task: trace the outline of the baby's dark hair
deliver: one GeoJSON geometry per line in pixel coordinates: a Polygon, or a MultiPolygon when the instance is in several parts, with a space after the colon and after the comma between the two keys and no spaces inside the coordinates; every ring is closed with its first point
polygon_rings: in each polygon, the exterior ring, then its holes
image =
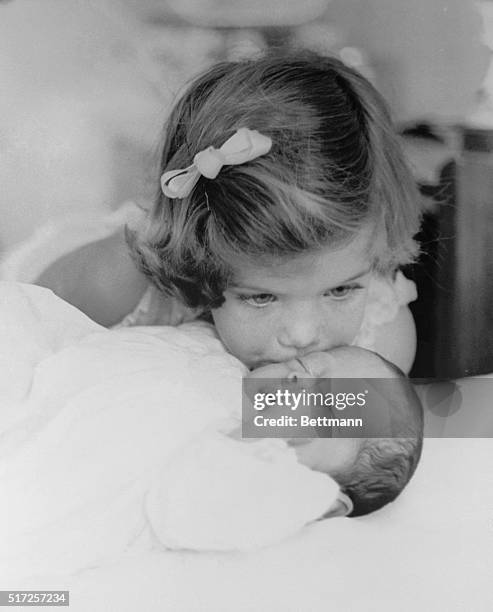
{"type": "Polygon", "coordinates": [[[127,238],[135,261],[152,282],[164,292],[179,298],[188,306],[209,309],[219,306],[234,270],[245,264],[267,265],[302,253],[345,245],[364,227],[369,226],[373,232],[368,255],[375,271],[385,274],[414,259],[419,248],[412,237],[418,232],[421,210],[415,183],[406,165],[385,103],[373,86],[359,73],[334,58],[296,49],[288,52],[270,52],[261,57],[217,64],[192,81],[171,112],[165,128],[162,152],[156,183],[164,171],[188,167],[196,154],[210,146],[218,148],[240,128],[246,127],[272,138],[272,148],[268,153],[244,164],[223,167],[215,179],[201,177],[190,194],[182,199],[170,199],[158,190],[145,225],[138,231],[127,231],[127,238]]]}
{"type": "MultiPolygon", "coordinates": [[[[344,472],[333,474],[342,491],[350,497],[353,503],[353,511],[349,516],[354,517],[363,515],[376,511],[397,498],[412,477],[420,460],[423,442],[423,410],[422,405],[409,379],[403,375],[391,382],[401,381],[398,386],[400,399],[392,402],[391,423],[393,437],[385,438],[366,438],[360,448],[352,467],[344,472]]],[[[393,364],[388,364],[399,371],[393,364]]]]}
{"type": "Polygon", "coordinates": [[[399,439],[395,438],[375,439],[367,439],[359,451],[354,467],[350,472],[340,476],[335,476],[343,492],[349,496],[353,503],[353,511],[349,516],[354,517],[361,516],[376,511],[397,498],[409,481],[414,473],[420,458],[422,447],[422,437],[399,439]]]}

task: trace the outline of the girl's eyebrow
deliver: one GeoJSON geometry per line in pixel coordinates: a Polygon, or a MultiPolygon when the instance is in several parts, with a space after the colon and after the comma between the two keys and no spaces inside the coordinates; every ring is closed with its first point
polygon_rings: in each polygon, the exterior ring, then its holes
{"type": "MultiPolygon", "coordinates": [[[[257,292],[260,293],[275,293],[269,288],[265,288],[240,283],[232,280],[228,287],[230,289],[239,289],[239,288],[257,292]]],[[[358,279],[367,274],[371,271],[371,267],[357,273],[349,278],[339,282],[331,287],[332,288],[339,287],[354,280],[358,279]]]]}
{"type": "Polygon", "coordinates": [[[371,271],[371,267],[367,268],[363,271],[358,273],[351,277],[339,283],[335,286],[339,286],[357,279],[367,274],[371,271]]]}

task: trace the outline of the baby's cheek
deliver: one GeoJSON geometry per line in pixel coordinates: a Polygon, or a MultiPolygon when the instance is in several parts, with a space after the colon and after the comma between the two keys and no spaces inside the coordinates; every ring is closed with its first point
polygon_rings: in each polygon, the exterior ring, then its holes
{"type": "Polygon", "coordinates": [[[359,452],[364,441],[364,438],[342,438],[333,437],[329,438],[319,438],[311,439],[305,444],[293,445],[295,449],[299,462],[314,470],[325,473],[337,479],[338,475],[344,474],[353,468],[357,460],[359,452]]]}
{"type": "Polygon", "coordinates": [[[313,469],[317,469],[319,462],[320,464],[319,458],[317,455],[317,444],[315,441],[304,438],[292,438],[287,441],[288,445],[294,448],[299,463],[313,469]]]}

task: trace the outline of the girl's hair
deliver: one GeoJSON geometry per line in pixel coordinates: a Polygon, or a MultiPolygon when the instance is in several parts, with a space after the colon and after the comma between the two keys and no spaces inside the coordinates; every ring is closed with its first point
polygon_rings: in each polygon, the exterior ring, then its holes
{"type": "Polygon", "coordinates": [[[224,167],[213,181],[202,176],[189,195],[182,199],[169,199],[159,190],[143,228],[135,232],[127,231],[127,239],[135,259],[145,274],[164,292],[178,297],[189,306],[207,309],[219,306],[235,266],[246,264],[267,265],[307,251],[339,246],[351,240],[363,226],[369,225],[373,232],[369,257],[375,271],[386,274],[413,260],[419,249],[412,236],[419,230],[420,214],[419,198],[414,181],[406,165],[385,103],[373,86],[359,73],[335,59],[311,52],[299,51],[270,53],[260,58],[218,63],[193,81],[172,110],[166,124],[158,180],[164,171],[189,166],[196,153],[210,146],[218,148],[239,128],[247,127],[270,137],[273,144],[269,153],[241,165],[224,167]]]}

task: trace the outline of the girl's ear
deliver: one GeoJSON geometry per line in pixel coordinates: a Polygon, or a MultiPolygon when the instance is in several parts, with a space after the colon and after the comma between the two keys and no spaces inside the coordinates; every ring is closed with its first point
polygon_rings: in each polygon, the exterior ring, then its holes
{"type": "Polygon", "coordinates": [[[317,520],[320,520],[337,517],[347,516],[354,510],[353,504],[350,498],[344,493],[340,492],[337,498],[327,512],[317,520]]]}

